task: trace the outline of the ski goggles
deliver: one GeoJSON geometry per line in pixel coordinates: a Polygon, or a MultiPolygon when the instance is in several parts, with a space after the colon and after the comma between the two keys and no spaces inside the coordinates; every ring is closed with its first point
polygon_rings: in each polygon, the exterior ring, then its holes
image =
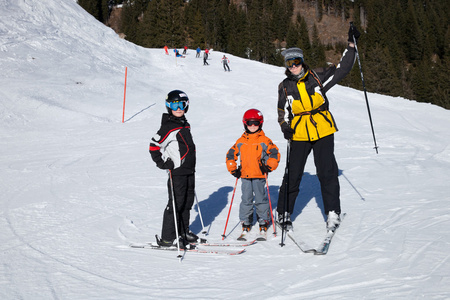
{"type": "Polygon", "coordinates": [[[166,102],[166,106],[172,110],[175,111],[179,109],[184,110],[185,110],[188,105],[188,102],[186,101],[177,101],[175,102],[166,102]]]}
{"type": "Polygon", "coordinates": [[[295,58],[292,58],[285,61],[285,65],[288,69],[289,68],[296,66],[299,66],[303,64],[303,58],[299,57],[295,58]]]}
{"type": "Polygon", "coordinates": [[[246,123],[247,126],[260,126],[261,122],[258,120],[247,120],[246,123]]]}

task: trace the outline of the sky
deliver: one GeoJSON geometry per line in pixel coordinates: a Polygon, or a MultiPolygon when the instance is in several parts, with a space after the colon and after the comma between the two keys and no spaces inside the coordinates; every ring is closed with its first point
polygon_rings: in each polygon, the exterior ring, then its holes
{"type": "MultiPolygon", "coordinates": [[[[157,168],[148,153],[149,141],[159,128],[166,94],[175,89],[183,90],[190,97],[190,107],[187,115],[197,149],[196,194],[198,202],[191,212],[191,230],[212,242],[220,242],[233,198],[225,242],[234,243],[240,232],[238,210],[241,194],[239,181],[234,195],[235,179],[226,171],[225,154],[243,132],[242,115],[250,108],[260,109],[264,116],[264,132],[281,149],[280,167],[269,175],[268,182],[272,206],[276,206],[286,158],[286,143],[277,122],[277,86],[284,77],[284,69],[229,55],[231,72],[224,72],[220,60],[224,53],[212,49],[207,67],[191,48],[184,59],[164,54],[164,49],[146,49],[120,39],[114,31],[95,20],[72,0],[1,0],[0,7],[0,172],[0,299],[330,299],[448,299],[450,295],[449,213],[450,187],[450,112],[440,107],[407,99],[368,93],[379,153],[375,152],[364,92],[337,85],[328,92],[330,107],[339,129],[335,136],[335,152],[340,171],[341,205],[346,217],[336,234],[327,255],[317,256],[303,253],[289,240],[280,248],[280,234],[245,248],[241,255],[185,253],[180,261],[176,252],[129,248],[130,243],[152,242],[161,229],[163,211],[167,203],[167,173],[157,168]]],[[[319,183],[311,156],[306,166],[293,216],[294,237],[317,247],[325,235],[325,221],[319,183]]]]}

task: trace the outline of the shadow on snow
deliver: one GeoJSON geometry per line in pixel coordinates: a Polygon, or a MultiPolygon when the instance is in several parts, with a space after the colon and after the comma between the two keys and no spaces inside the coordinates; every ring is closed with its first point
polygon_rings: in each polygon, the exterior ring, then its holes
{"type": "MultiPolygon", "coordinates": [[[[320,184],[317,175],[306,172],[303,175],[300,186],[300,191],[295,204],[293,213],[291,216],[292,222],[299,216],[310,201],[315,200],[317,206],[321,211],[324,221],[326,221],[326,217],[321,193],[320,184]]],[[[224,209],[226,209],[231,201],[231,195],[234,187],[228,186],[220,188],[206,199],[201,201],[199,200],[201,206],[200,208],[205,228],[205,230],[212,225],[213,221],[221,214],[224,209]]],[[[279,186],[273,185],[269,185],[269,192],[272,208],[275,212],[277,207],[278,202],[279,186]]],[[[202,231],[202,226],[200,218],[198,214],[190,226],[190,228],[193,232],[198,233],[202,231]]],[[[342,170],[339,170],[339,176],[342,176],[350,185],[360,197],[360,199],[364,201],[364,199],[345,175],[344,175],[342,170]]],[[[239,224],[239,220],[236,224],[233,220],[229,220],[228,233],[232,232],[239,224]]],[[[232,209],[239,209],[240,200],[235,196],[232,209]]],[[[198,205],[194,205],[195,212],[198,212],[198,205]]],[[[220,225],[225,229],[225,223],[220,225]]],[[[272,217],[276,218],[276,213],[272,217]]],[[[254,221],[258,218],[254,217],[254,221]]]]}

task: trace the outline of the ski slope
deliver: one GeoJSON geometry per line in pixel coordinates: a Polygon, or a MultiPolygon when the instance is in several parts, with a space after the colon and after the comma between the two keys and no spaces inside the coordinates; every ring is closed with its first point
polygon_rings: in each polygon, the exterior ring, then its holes
{"type": "MultiPolygon", "coordinates": [[[[162,214],[167,202],[167,174],[155,166],[148,152],[148,143],[159,127],[166,94],[173,89],[185,90],[190,99],[188,117],[197,149],[196,191],[208,240],[221,241],[235,181],[225,168],[225,154],[243,131],[242,116],[249,107],[261,110],[265,116],[264,131],[281,150],[280,167],[269,175],[270,197],[275,208],[285,165],[286,144],[276,120],[277,85],[284,77],[284,69],[228,55],[232,72],[224,72],[220,61],[223,52],[212,51],[208,67],[190,49],[185,59],[165,55],[163,49],[145,49],[121,39],[110,29],[95,20],[72,0],[3,0],[0,4],[0,172],[0,299],[389,299],[448,299],[450,295],[449,213],[450,189],[450,112],[440,107],[399,98],[368,93],[379,152],[375,153],[363,92],[337,85],[327,95],[339,129],[335,137],[340,176],[342,209],[348,214],[325,256],[304,255],[289,239],[281,248],[279,235],[246,248],[246,252],[238,256],[186,253],[180,263],[175,252],[128,248],[129,243],[152,241],[161,230],[162,214]],[[126,69],[127,75],[125,122],[121,123],[126,69]]],[[[309,244],[318,246],[325,233],[323,207],[314,165],[311,156],[306,167],[293,217],[296,236],[309,244]]],[[[239,235],[238,210],[241,193],[238,183],[225,240],[232,242],[239,235]]],[[[191,229],[197,234],[203,230],[196,205],[191,214],[191,229]]]]}

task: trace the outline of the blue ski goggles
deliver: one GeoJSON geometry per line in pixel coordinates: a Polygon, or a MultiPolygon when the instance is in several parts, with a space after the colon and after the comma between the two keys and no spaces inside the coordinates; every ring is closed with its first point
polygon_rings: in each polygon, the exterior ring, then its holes
{"type": "Polygon", "coordinates": [[[184,110],[185,110],[188,105],[188,101],[178,101],[174,102],[166,102],[166,106],[172,110],[175,111],[179,109],[184,110]]]}
{"type": "Polygon", "coordinates": [[[300,57],[296,57],[298,58],[292,58],[285,61],[285,65],[288,69],[289,68],[296,66],[299,66],[303,64],[303,59],[300,57]]]}

